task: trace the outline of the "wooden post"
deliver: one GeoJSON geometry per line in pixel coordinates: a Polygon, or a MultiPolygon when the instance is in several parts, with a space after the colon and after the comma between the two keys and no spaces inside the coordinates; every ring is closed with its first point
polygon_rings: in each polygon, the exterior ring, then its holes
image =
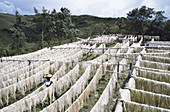
{"type": "Polygon", "coordinates": [[[71,65],[73,69],[73,65],[74,61],[72,59],[71,64],[71,65]]]}
{"type": "Polygon", "coordinates": [[[128,79],[132,78],[131,77],[132,71],[132,67],[133,63],[131,62],[130,61],[129,73],[128,79]]]}
{"type": "Polygon", "coordinates": [[[118,82],[116,82],[115,89],[116,97],[117,95],[117,87],[118,83],[117,85],[118,82]]]}
{"type": "Polygon", "coordinates": [[[87,62],[88,55],[91,51],[92,49],[91,47],[89,51],[86,55],[86,60],[87,62]]]}
{"type": "Polygon", "coordinates": [[[103,45],[102,43],[103,47],[102,53],[104,54],[104,43],[103,45]]]}
{"type": "Polygon", "coordinates": [[[117,72],[117,80],[115,89],[116,97],[117,95],[118,86],[119,74],[119,65],[120,65],[118,61],[117,72]]]}
{"type": "Polygon", "coordinates": [[[117,78],[119,81],[119,63],[118,61],[117,72],[117,78]]]}

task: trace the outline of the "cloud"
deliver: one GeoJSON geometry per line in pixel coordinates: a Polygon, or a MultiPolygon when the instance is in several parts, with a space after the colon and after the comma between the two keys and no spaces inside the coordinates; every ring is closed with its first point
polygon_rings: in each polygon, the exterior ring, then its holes
{"type": "Polygon", "coordinates": [[[145,6],[153,8],[157,11],[165,11],[165,17],[166,15],[169,19],[170,17],[170,6],[169,8],[170,4],[169,0],[144,0],[142,3],[142,5],[147,5],[145,6]]]}
{"type": "Polygon", "coordinates": [[[8,1],[4,1],[0,2],[0,12],[6,13],[15,14],[16,10],[19,11],[20,14],[30,14],[30,12],[29,11],[25,11],[18,7],[17,7],[12,3],[8,1]]]}
{"type": "Polygon", "coordinates": [[[0,2],[0,11],[4,13],[11,13],[11,14],[15,13],[16,9],[14,5],[11,3],[7,1],[3,1],[5,2],[0,2]]]}
{"type": "Polygon", "coordinates": [[[128,3],[127,0],[94,0],[62,0],[63,1],[55,0],[43,0],[37,7],[41,9],[41,8],[45,3],[45,7],[46,7],[51,10],[54,8],[56,8],[58,11],[62,6],[65,7],[66,7],[71,10],[72,14],[77,15],[83,14],[87,14],[99,16],[104,17],[115,17],[126,16],[126,14],[129,10],[134,8],[134,7],[139,4],[137,3],[141,1],[139,0],[128,0],[128,3]]]}
{"type": "Polygon", "coordinates": [[[33,7],[37,7],[38,10],[41,11],[43,6],[49,10],[53,10],[54,8],[58,11],[59,11],[61,7],[66,7],[70,10],[73,15],[79,15],[86,14],[98,16],[103,17],[126,17],[127,13],[133,9],[135,8],[139,8],[140,6],[145,5],[149,7],[155,8],[155,10],[164,10],[166,15],[166,16],[170,17],[170,5],[169,0],[125,0],[1,0],[0,5],[0,12],[3,12],[14,13],[16,9],[20,11],[21,14],[33,14],[34,12],[33,7]]]}

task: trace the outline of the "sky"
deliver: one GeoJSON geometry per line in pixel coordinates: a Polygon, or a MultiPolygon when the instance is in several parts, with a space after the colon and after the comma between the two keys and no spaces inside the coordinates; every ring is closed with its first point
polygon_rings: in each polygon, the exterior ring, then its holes
{"type": "Polygon", "coordinates": [[[15,14],[15,11],[18,10],[20,14],[25,15],[29,15],[34,14],[34,9],[32,8],[36,7],[39,11],[39,13],[42,9],[42,7],[44,7],[49,10],[51,11],[55,8],[58,12],[59,11],[61,7],[65,7],[69,9],[70,10],[72,15],[84,15],[84,14],[97,16],[100,17],[126,17],[128,12],[135,8],[139,8],[144,5],[148,7],[153,8],[157,11],[165,11],[165,13],[164,15],[170,19],[170,4],[169,0],[0,0],[0,13],[6,13],[15,14]]]}

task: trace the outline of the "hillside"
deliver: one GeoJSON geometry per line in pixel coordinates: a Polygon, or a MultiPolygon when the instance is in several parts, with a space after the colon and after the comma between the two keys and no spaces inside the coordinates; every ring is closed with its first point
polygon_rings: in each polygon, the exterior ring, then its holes
{"type": "Polygon", "coordinates": [[[5,47],[11,42],[10,33],[8,30],[11,26],[12,25],[15,23],[15,16],[10,14],[0,13],[0,47],[5,47]]]}
{"type": "MultiPolygon", "coordinates": [[[[150,24],[150,26],[141,28],[142,27],[136,26],[139,24],[133,24],[135,23],[131,20],[126,18],[106,18],[98,17],[90,15],[81,15],[79,16],[71,15],[71,21],[73,24],[73,26],[67,28],[73,28],[74,30],[71,36],[83,38],[94,37],[97,35],[122,34],[145,35],[152,35],[157,36],[157,35],[161,36],[160,40],[169,40],[170,33],[169,30],[170,24],[170,20],[167,21],[163,23],[157,22],[159,23],[155,22],[154,24],[150,24]]],[[[26,38],[23,43],[25,45],[19,48],[23,51],[18,54],[21,54],[26,53],[40,49],[41,39],[41,29],[36,29],[36,24],[40,24],[35,22],[36,15],[23,15],[22,17],[22,21],[24,24],[22,27],[22,29],[26,37],[26,38]]],[[[15,16],[10,14],[0,13],[0,49],[4,49],[4,51],[1,50],[0,55],[1,56],[5,56],[6,49],[7,51],[8,49],[9,55],[16,55],[16,52],[15,47],[10,47],[15,45],[16,44],[12,43],[14,39],[11,38],[11,31],[10,29],[15,22],[16,20],[15,16]]],[[[56,37],[56,33],[53,33],[52,36],[51,35],[46,36],[47,38],[45,38],[44,43],[44,47],[46,47],[63,44],[65,43],[72,42],[72,40],[69,36],[65,37],[70,33],[64,35],[60,40],[59,38],[61,37],[56,37]],[[48,38],[49,36],[54,39],[51,39],[48,43],[48,38]]],[[[60,33],[60,29],[58,32],[60,33]]]]}
{"type": "Polygon", "coordinates": [[[98,23],[102,23],[113,24],[115,19],[116,18],[104,18],[88,15],[81,15],[79,16],[72,16],[72,20],[75,25],[78,29],[80,28],[89,27],[87,26],[91,23],[97,24],[98,23]]]}
{"type": "MultiPolygon", "coordinates": [[[[15,16],[10,14],[0,13],[0,47],[7,47],[7,46],[11,41],[12,39],[10,37],[11,33],[9,31],[10,27],[15,23],[15,16]]],[[[72,21],[75,25],[76,29],[80,30],[80,31],[84,32],[85,28],[86,30],[88,26],[89,28],[89,25],[94,24],[102,23],[113,24],[115,19],[111,18],[103,18],[87,15],[83,15],[79,16],[72,16],[72,21]]],[[[36,32],[31,30],[33,29],[29,28],[29,27],[33,25],[33,21],[34,15],[24,15],[22,19],[23,19],[23,23],[24,21],[26,25],[24,31],[27,37],[30,38],[34,38],[35,34],[34,33],[36,32]]]]}
{"type": "MultiPolygon", "coordinates": [[[[95,28],[95,24],[103,24],[101,25],[109,24],[109,25],[113,24],[115,19],[111,18],[102,18],[88,15],[84,15],[78,16],[72,15],[74,16],[71,16],[73,24],[74,24],[78,32],[77,32],[76,36],[80,37],[87,38],[87,37],[92,35],[92,33],[88,34],[89,30],[93,29],[95,28]],[[94,28],[91,27],[94,26],[94,28]]],[[[13,39],[11,37],[11,31],[9,30],[15,23],[16,22],[15,15],[8,14],[4,13],[0,13],[0,48],[3,49],[11,49],[9,48],[12,43],[13,39]]],[[[35,51],[36,50],[38,46],[34,46],[37,45],[37,33],[41,34],[41,32],[37,32],[33,27],[34,27],[34,21],[33,21],[35,16],[33,15],[25,15],[23,16],[22,17],[22,21],[23,21],[25,25],[24,24],[23,30],[27,38],[27,43],[25,43],[27,47],[27,48],[24,49],[23,52],[29,52],[33,47],[35,51]]],[[[3,55],[5,51],[1,51],[0,55],[3,55]]],[[[104,28],[102,30],[106,28],[106,26],[104,26],[104,28]]],[[[97,25],[101,27],[103,26],[99,25],[97,25]]],[[[96,30],[92,31],[95,32],[96,32],[96,30]]],[[[65,43],[64,41],[61,43],[65,43]]],[[[97,26],[96,29],[98,29],[97,26]]],[[[96,34],[98,34],[97,32],[96,34]]]]}
{"type": "Polygon", "coordinates": [[[0,29],[7,28],[11,27],[9,26],[12,25],[15,23],[15,16],[10,14],[4,13],[0,13],[0,29]]]}

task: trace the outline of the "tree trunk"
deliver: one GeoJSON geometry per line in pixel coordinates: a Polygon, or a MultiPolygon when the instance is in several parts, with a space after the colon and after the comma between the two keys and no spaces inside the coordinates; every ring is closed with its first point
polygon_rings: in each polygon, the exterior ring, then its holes
{"type": "Polygon", "coordinates": [[[41,34],[42,32],[41,36],[42,34],[41,41],[41,48],[45,47],[44,46],[43,44],[44,38],[44,31],[43,28],[41,34]]]}
{"type": "Polygon", "coordinates": [[[16,39],[17,43],[17,47],[16,45],[17,49],[17,53],[19,56],[19,46],[18,37],[16,38],[17,40],[16,39]]]}

